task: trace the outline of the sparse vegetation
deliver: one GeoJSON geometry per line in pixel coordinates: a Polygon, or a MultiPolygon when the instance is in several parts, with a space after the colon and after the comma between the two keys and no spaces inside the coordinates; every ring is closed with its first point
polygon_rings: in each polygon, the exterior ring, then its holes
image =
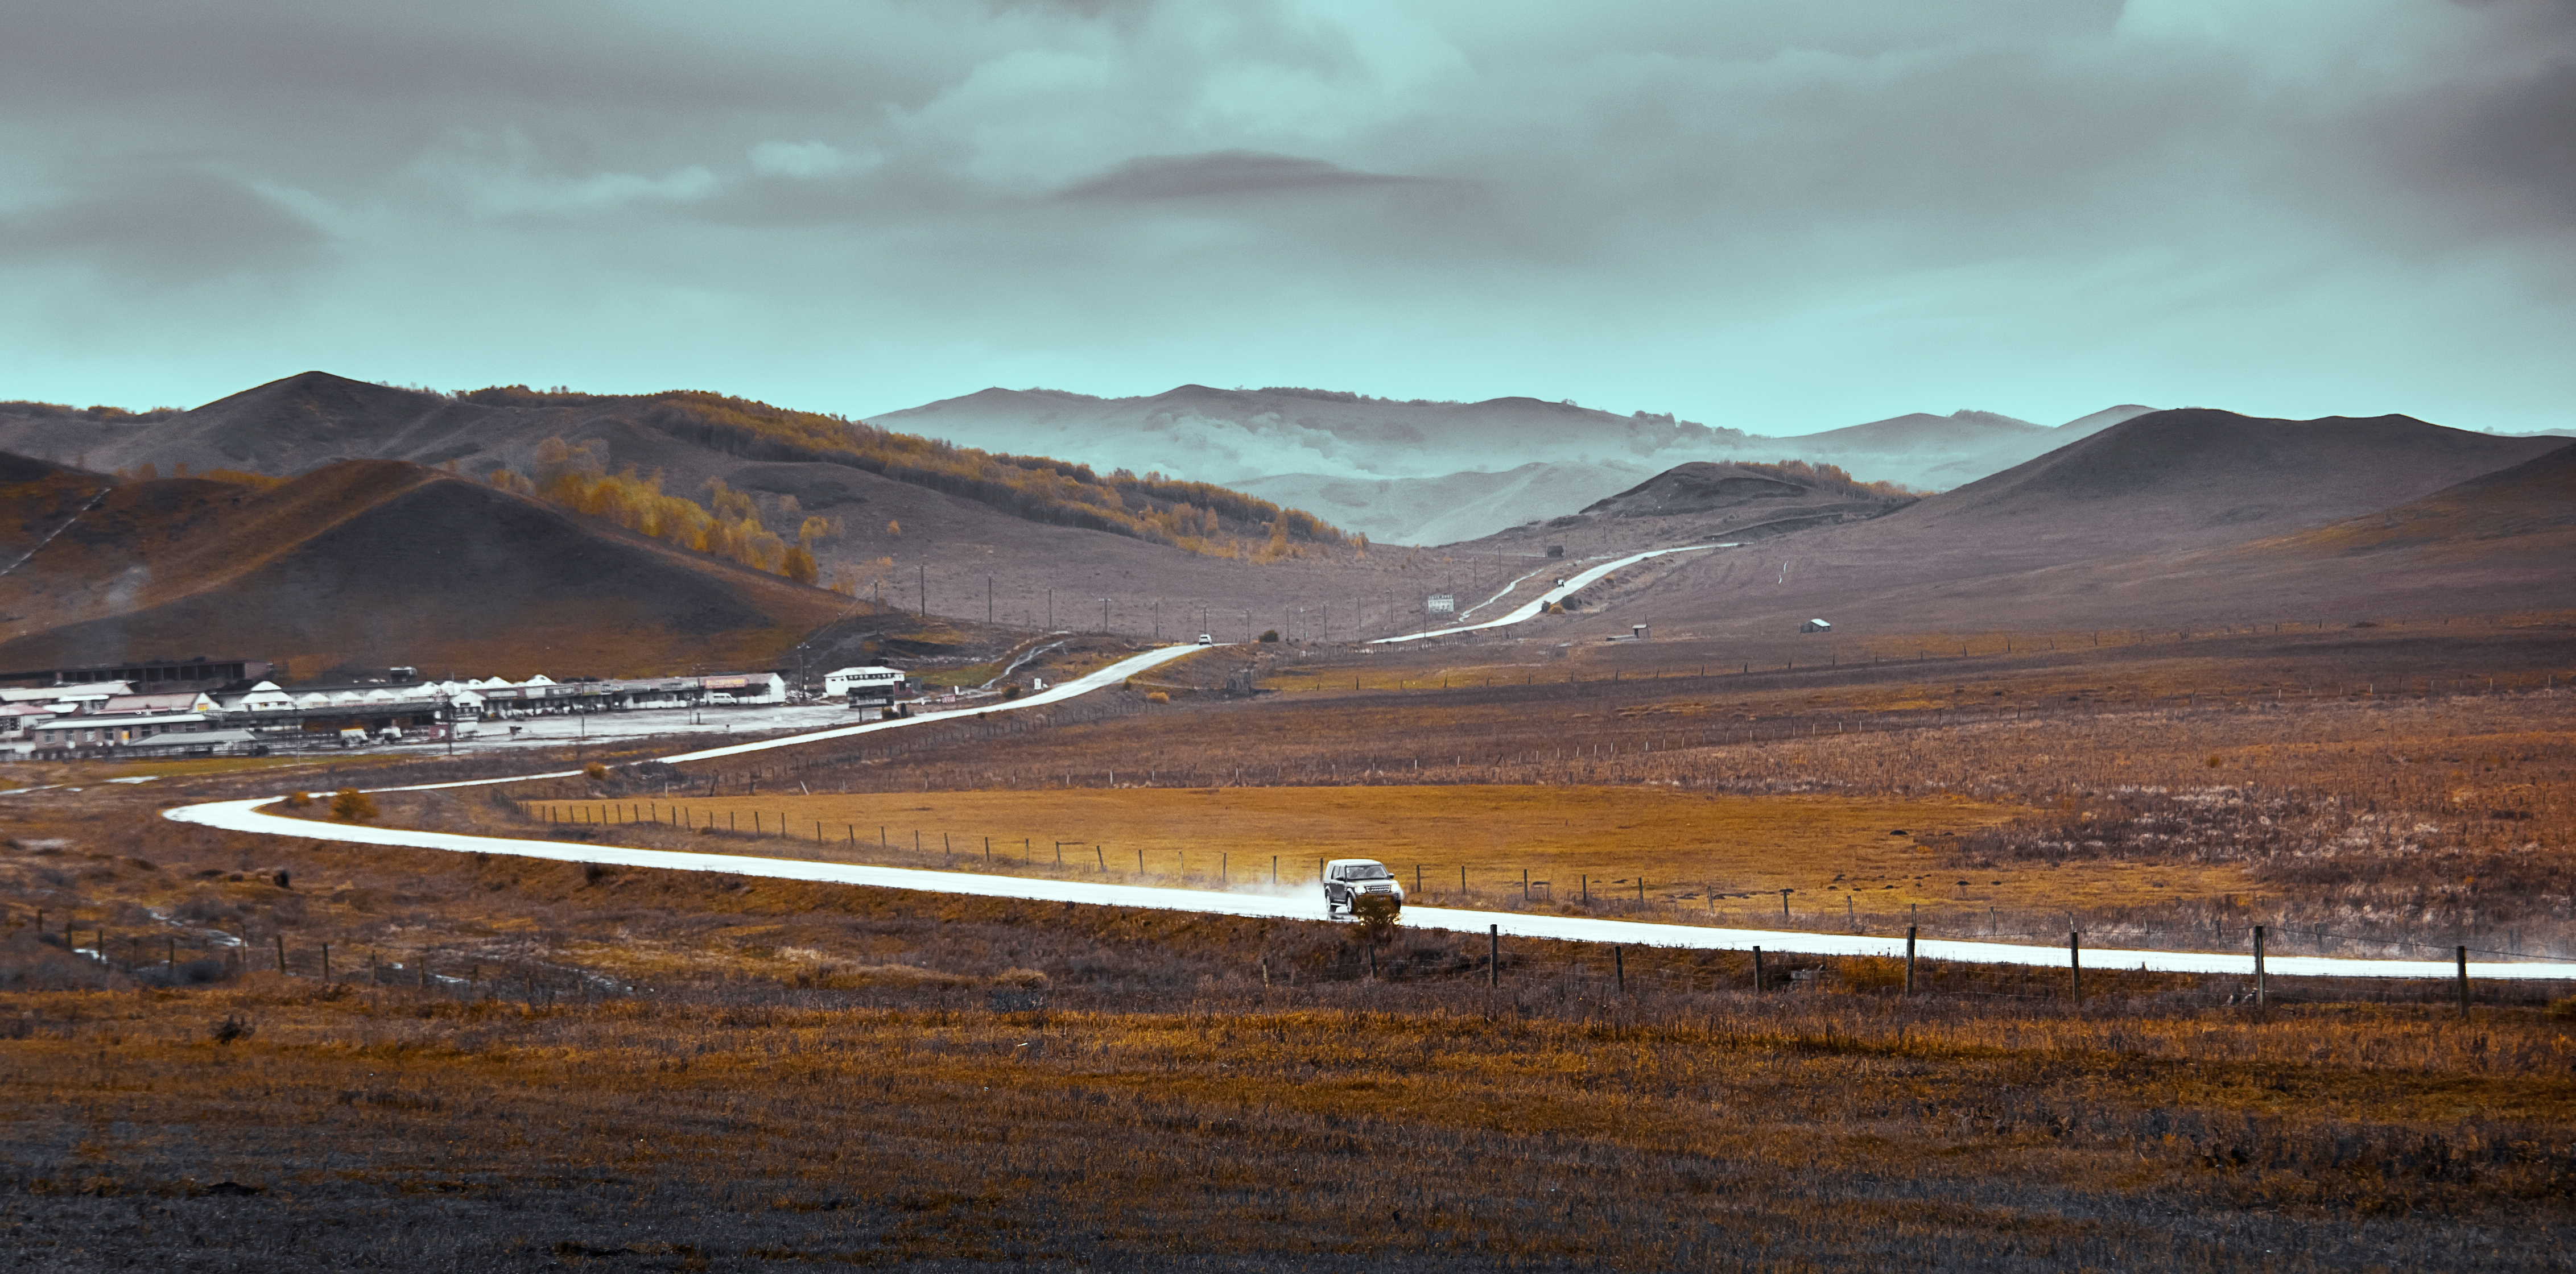
{"type": "MultiPolygon", "coordinates": [[[[2464,1017],[2445,982],[2273,980],[2259,1010],[2246,977],[2086,968],[2080,1004],[2060,969],[1920,963],[1911,996],[1901,961],[1769,956],[1757,989],[1751,954],[1507,941],[1489,969],[1484,936],[906,893],[794,881],[234,837],[157,818],[178,792],[78,784],[0,811],[0,1037],[13,1130],[0,1162],[15,1250],[154,1263],[223,1243],[275,1270],[355,1266],[396,1226],[414,1263],[1089,1264],[1098,1268],[1813,1268],[2198,1270],[2285,1260],[2321,1268],[2552,1269],[2576,1227],[2565,987],[2481,982],[2464,1017]]],[[[1539,660],[1523,647],[1388,652],[1340,669],[1280,649],[1213,652],[1156,676],[1179,686],[1261,676],[1261,698],[1189,697],[1148,715],[1134,692],[665,773],[620,766],[505,791],[388,794],[383,817],[462,830],[935,865],[943,826],[960,860],[1013,833],[994,870],[1055,872],[1050,839],[1103,848],[1077,875],[1148,844],[1155,872],[1265,885],[1270,853],[1310,858],[1363,838],[1416,889],[1411,859],[1533,864],[1566,909],[1581,873],[1729,872],[1738,923],[1794,887],[1795,927],[1823,927],[1856,891],[1865,926],[1971,937],[1993,894],[2064,900],[2088,935],[2234,933],[2253,921],[2567,942],[2576,758],[2560,673],[2497,653],[2565,647],[2462,646],[2497,675],[2496,692],[2389,695],[2372,647],[1820,673],[1686,676],[1671,646],[1539,660]],[[793,816],[794,839],[701,831],[708,808],[793,816]],[[854,826],[820,850],[800,830],[837,803],[854,826]],[[590,803],[580,820],[530,820],[516,798],[590,803]]],[[[424,762],[387,779],[441,781],[536,759],[424,762]]],[[[185,777],[190,799],[276,790],[257,774],[185,777]]],[[[2311,954],[2312,929],[2275,930],[2275,954],[2311,954]]],[[[1709,905],[1649,885],[1655,915],[1709,905]]]]}
{"type": "Polygon", "coordinates": [[[379,812],[371,795],[352,787],[340,789],[334,796],[330,808],[330,814],[334,820],[348,822],[365,821],[375,818],[379,812]]]}

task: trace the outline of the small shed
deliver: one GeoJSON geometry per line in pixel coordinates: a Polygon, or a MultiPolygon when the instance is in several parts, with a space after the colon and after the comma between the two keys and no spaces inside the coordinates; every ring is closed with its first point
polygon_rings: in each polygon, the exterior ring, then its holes
{"type": "Polygon", "coordinates": [[[1821,618],[1811,618],[1802,625],[1799,631],[1803,633],[1820,633],[1832,631],[1832,625],[1827,621],[1821,618]]]}

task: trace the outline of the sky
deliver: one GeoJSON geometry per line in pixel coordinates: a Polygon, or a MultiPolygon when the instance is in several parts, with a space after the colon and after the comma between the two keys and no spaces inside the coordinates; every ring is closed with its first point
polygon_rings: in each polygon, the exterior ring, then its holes
{"type": "Polygon", "coordinates": [[[2296,417],[2396,413],[2494,431],[2576,430],[2576,0],[1735,0],[1577,5],[1489,0],[848,0],[690,4],[459,0],[434,6],[255,0],[206,5],[0,0],[0,399],[186,407],[303,369],[448,390],[517,382],[615,393],[698,387],[860,417],[999,385],[1127,396],[1188,384],[1310,386],[1400,398],[1536,397],[1786,435],[1915,411],[1992,410],[2048,424],[2128,401],[2296,417]]]}

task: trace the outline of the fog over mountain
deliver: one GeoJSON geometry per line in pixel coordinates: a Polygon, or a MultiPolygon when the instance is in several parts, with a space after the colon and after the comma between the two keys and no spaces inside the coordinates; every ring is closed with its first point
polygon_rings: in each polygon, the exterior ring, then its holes
{"type": "Polygon", "coordinates": [[[1621,414],[1519,396],[1475,402],[1407,401],[1336,391],[1280,387],[1227,390],[1185,384],[1159,395],[1107,399],[1055,390],[989,390],[878,416],[872,423],[990,450],[1064,457],[1093,465],[1220,483],[1311,513],[1380,541],[1437,544],[1477,538],[1510,525],[1571,513],[1676,465],[1700,461],[1797,459],[1839,465],[1862,479],[1940,490],[1999,471],[2151,409],[2133,405],[2105,409],[2052,428],[1989,412],[1915,413],[1814,434],[1774,437],[1643,412],[1621,414]]]}

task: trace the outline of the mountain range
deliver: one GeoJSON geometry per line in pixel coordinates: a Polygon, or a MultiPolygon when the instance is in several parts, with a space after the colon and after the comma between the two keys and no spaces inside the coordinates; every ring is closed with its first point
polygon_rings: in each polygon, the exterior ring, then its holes
{"type": "MultiPolygon", "coordinates": [[[[2049,431],[1998,418],[1934,417],[1874,423],[1842,443],[1897,451],[1948,431],[1975,433],[1991,449],[2058,440],[2044,453],[1930,497],[1823,463],[1681,461],[1560,511],[1424,550],[1360,543],[1313,519],[1225,489],[1137,478],[1087,450],[1066,461],[966,451],[879,427],[700,394],[596,396],[515,388],[438,396],[307,372],[186,412],[142,416],[1,405],[0,554],[0,667],[208,653],[287,660],[302,670],[400,663],[511,675],[667,671],[864,648],[834,635],[912,625],[916,650],[943,628],[1102,629],[1142,638],[1259,633],[1338,642],[1418,629],[1428,595],[1518,597],[1567,565],[1659,547],[1724,544],[1604,580],[1572,618],[1548,617],[1526,635],[1581,641],[1650,620],[1660,634],[1724,642],[1781,639],[1807,617],[1832,617],[1838,641],[1935,630],[2198,623],[2286,614],[2463,613],[2576,606],[2576,573],[2567,570],[2575,460],[2560,437],[2492,437],[2400,416],[2278,421],[2197,408],[2083,420],[2049,431]],[[652,502],[698,497],[692,517],[766,520],[770,557],[734,534],[689,536],[652,502]],[[774,555],[794,539],[815,559],[803,576],[774,555]]],[[[1461,509],[1574,459],[1540,459],[1481,489],[1460,475],[1420,477],[1461,509]]],[[[1537,436],[1581,417],[1538,403],[1514,409],[1537,436]]],[[[1682,437],[1658,422],[1626,438],[1682,437]]],[[[1463,430],[1472,413],[1433,413],[1463,430]]]]}
{"type": "Polygon", "coordinates": [[[1624,416],[1567,403],[1512,396],[1471,403],[1384,399],[1343,392],[1292,388],[1227,390],[1185,385],[1150,397],[1100,398],[1057,391],[993,389],[881,415],[875,423],[986,449],[1084,457],[1095,466],[1159,472],[1217,483],[1310,512],[1382,542],[1441,545],[1577,510],[1678,464],[1699,461],[1798,459],[1838,465],[1857,476],[1928,489],[1959,486],[2151,409],[2133,405],[2110,408],[2052,428],[1989,412],[1915,413],[1819,433],[1773,437],[1642,412],[1624,416]]]}

